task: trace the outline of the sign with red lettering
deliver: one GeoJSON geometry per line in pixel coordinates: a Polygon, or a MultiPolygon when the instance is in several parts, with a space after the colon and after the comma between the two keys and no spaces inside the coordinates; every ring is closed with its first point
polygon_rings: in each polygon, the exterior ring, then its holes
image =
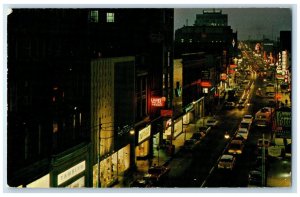
{"type": "Polygon", "coordinates": [[[152,97],[151,100],[151,106],[157,107],[161,107],[165,106],[165,104],[166,98],[164,97],[152,97]]]}
{"type": "Polygon", "coordinates": [[[211,82],[207,81],[203,81],[200,83],[201,87],[211,87],[211,85],[212,87],[211,82]]]}
{"type": "Polygon", "coordinates": [[[171,110],[161,110],[161,116],[166,117],[172,117],[173,113],[173,111],[171,110]]]}

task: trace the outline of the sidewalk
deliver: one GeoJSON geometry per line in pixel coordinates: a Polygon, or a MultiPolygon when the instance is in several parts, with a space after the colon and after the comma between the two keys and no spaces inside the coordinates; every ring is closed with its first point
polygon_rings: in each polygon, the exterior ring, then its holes
{"type": "MultiPolygon", "coordinates": [[[[203,122],[208,118],[199,118],[195,123],[191,123],[183,126],[183,130],[186,130],[186,132],[183,132],[179,135],[173,140],[172,144],[175,145],[175,150],[173,155],[168,154],[166,150],[161,148],[161,149],[154,151],[153,155],[152,164],[153,165],[167,165],[180,150],[184,143],[185,139],[190,139],[195,131],[197,131],[200,126],[203,126],[203,122]]],[[[137,163],[137,169],[134,171],[128,172],[122,175],[119,175],[118,180],[116,184],[111,187],[116,188],[123,188],[130,187],[130,185],[133,181],[138,179],[142,179],[143,175],[147,172],[150,166],[149,164],[149,160],[138,160],[137,163]]]]}

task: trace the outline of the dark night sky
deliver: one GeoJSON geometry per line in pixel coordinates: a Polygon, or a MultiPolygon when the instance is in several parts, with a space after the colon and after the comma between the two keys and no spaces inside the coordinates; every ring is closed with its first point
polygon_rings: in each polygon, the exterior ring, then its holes
{"type": "MultiPolygon", "coordinates": [[[[228,14],[228,24],[233,30],[238,32],[238,40],[251,39],[261,39],[263,35],[267,38],[271,39],[275,39],[279,36],[279,32],[283,30],[292,30],[292,14],[293,12],[292,7],[256,7],[252,6],[252,8],[248,7],[239,7],[241,8],[228,7],[224,8],[220,7],[216,7],[216,9],[221,9],[223,14],[228,14]]],[[[204,9],[212,10],[214,8],[212,7],[207,8],[198,6],[200,8],[179,8],[175,9],[175,17],[174,15],[175,22],[174,26],[175,30],[182,27],[187,23],[190,26],[194,24],[196,18],[196,14],[202,14],[204,9]]]]}

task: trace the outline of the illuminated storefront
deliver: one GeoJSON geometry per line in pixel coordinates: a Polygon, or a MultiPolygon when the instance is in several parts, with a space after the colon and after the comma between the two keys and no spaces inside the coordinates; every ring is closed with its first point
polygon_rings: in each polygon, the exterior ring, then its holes
{"type": "Polygon", "coordinates": [[[93,166],[93,187],[98,187],[98,176],[100,176],[100,187],[108,187],[117,182],[118,178],[118,176],[123,174],[125,171],[129,169],[130,165],[130,144],[129,144],[124,147],[118,151],[106,156],[105,158],[100,161],[100,174],[98,174],[98,166],[97,164],[93,166]]]}
{"type": "Polygon", "coordinates": [[[189,125],[187,124],[192,123],[198,119],[204,116],[204,97],[201,97],[201,98],[195,101],[194,101],[185,107],[184,110],[185,114],[183,116],[183,125],[189,125]]]}
{"type": "MultiPolygon", "coordinates": [[[[67,187],[71,188],[90,187],[90,178],[91,173],[90,164],[89,144],[83,143],[58,155],[54,155],[51,162],[51,170],[49,174],[50,182],[50,187],[67,187]]],[[[43,182],[47,179],[48,175],[47,175],[39,180],[39,184],[43,182]]],[[[35,184],[38,182],[34,183],[35,184]]]]}
{"type": "Polygon", "coordinates": [[[186,125],[194,121],[194,109],[195,111],[193,103],[189,104],[184,110],[186,113],[185,115],[184,113],[182,120],[183,118],[183,124],[186,125]]]}
{"type": "Polygon", "coordinates": [[[34,181],[26,186],[28,188],[49,188],[50,186],[50,174],[48,174],[34,181]]]}
{"type": "MultiPolygon", "coordinates": [[[[63,187],[74,188],[91,187],[90,183],[91,177],[89,150],[90,144],[82,143],[66,151],[59,154],[52,156],[51,163],[47,163],[46,161],[39,163],[40,166],[44,166],[45,170],[44,175],[41,174],[40,176],[28,183],[25,183],[17,187],[20,188],[24,187],[29,188],[42,188],[63,187]]],[[[31,168],[25,171],[29,172],[33,169],[31,168]]]]}
{"type": "Polygon", "coordinates": [[[135,149],[136,158],[139,159],[144,159],[149,155],[150,145],[149,138],[150,140],[151,130],[151,125],[148,125],[148,126],[138,131],[138,140],[137,145],[135,149]]]}
{"type": "Polygon", "coordinates": [[[166,120],[165,123],[165,129],[163,135],[163,139],[167,140],[174,139],[183,132],[183,118],[182,116],[173,121],[174,126],[174,130],[172,134],[172,123],[171,119],[166,120]]]}

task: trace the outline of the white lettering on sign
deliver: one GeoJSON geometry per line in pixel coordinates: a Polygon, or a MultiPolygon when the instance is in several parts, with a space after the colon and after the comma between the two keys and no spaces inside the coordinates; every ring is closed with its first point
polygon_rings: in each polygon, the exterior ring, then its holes
{"type": "Polygon", "coordinates": [[[155,97],[151,98],[151,105],[157,107],[163,107],[165,104],[166,98],[164,97],[155,97]]]}
{"type": "Polygon", "coordinates": [[[278,111],[277,113],[276,111],[277,121],[277,125],[283,127],[291,127],[291,112],[284,112],[278,111]]]}
{"type": "Polygon", "coordinates": [[[149,125],[143,129],[139,131],[138,142],[139,143],[141,142],[150,136],[151,132],[151,125],[149,125]]]}
{"type": "Polygon", "coordinates": [[[86,169],[86,163],[87,162],[83,161],[82,162],[76,165],[61,173],[57,176],[57,184],[59,185],[70,179],[75,176],[82,172],[86,169]]]}

